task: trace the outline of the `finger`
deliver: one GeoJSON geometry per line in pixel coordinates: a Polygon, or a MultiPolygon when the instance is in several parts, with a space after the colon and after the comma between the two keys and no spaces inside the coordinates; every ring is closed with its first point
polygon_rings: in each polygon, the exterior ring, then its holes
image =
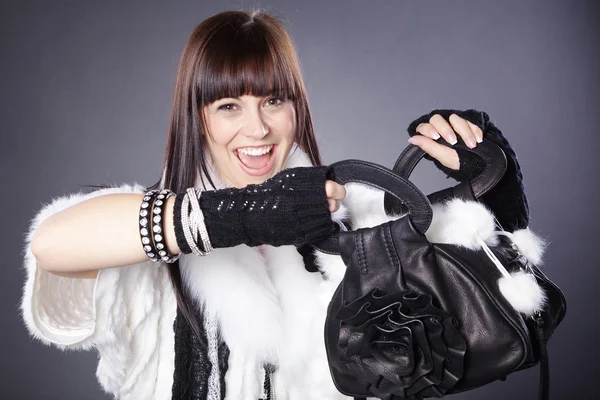
{"type": "Polygon", "coordinates": [[[457,143],[457,139],[454,131],[449,123],[439,114],[436,114],[431,117],[429,121],[434,127],[444,138],[447,142],[453,145],[457,143]]]}
{"type": "Polygon", "coordinates": [[[478,143],[481,143],[483,140],[483,133],[482,129],[478,126],[474,124],[469,121],[467,121],[468,124],[475,136],[478,143]]]}
{"type": "Polygon", "coordinates": [[[440,135],[433,125],[429,123],[421,123],[416,127],[416,132],[417,132],[423,135],[431,138],[435,140],[439,139],[441,137],[440,135]]]}
{"type": "Polygon", "coordinates": [[[337,182],[330,180],[326,180],[325,185],[326,194],[328,199],[340,200],[344,199],[346,195],[346,191],[345,186],[337,183],[337,182]]]}
{"type": "Polygon", "coordinates": [[[439,161],[445,166],[454,170],[458,170],[460,166],[458,154],[454,149],[436,142],[433,140],[424,136],[414,136],[409,139],[410,143],[419,147],[428,154],[439,161]]]}
{"type": "Polygon", "coordinates": [[[328,207],[330,212],[332,213],[336,211],[340,208],[340,204],[339,201],[332,199],[328,199],[328,207]]]}
{"type": "Polygon", "coordinates": [[[466,120],[462,118],[455,114],[451,114],[449,118],[450,123],[454,129],[461,137],[465,143],[468,147],[472,148],[476,147],[476,140],[475,136],[466,120]]]}

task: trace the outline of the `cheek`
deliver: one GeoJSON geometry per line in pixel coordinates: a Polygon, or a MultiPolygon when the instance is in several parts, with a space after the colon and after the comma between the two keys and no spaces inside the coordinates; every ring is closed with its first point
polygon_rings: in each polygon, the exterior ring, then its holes
{"type": "Polygon", "coordinates": [[[291,110],[286,110],[285,114],[280,121],[279,127],[279,132],[281,132],[281,135],[288,138],[294,138],[296,134],[296,128],[297,130],[296,121],[296,116],[294,110],[290,109],[291,110]]]}
{"type": "Polygon", "coordinates": [[[209,141],[211,147],[215,148],[226,150],[226,146],[232,141],[236,134],[236,130],[232,123],[228,121],[224,120],[217,120],[215,121],[211,121],[209,125],[210,136],[209,141]]]}

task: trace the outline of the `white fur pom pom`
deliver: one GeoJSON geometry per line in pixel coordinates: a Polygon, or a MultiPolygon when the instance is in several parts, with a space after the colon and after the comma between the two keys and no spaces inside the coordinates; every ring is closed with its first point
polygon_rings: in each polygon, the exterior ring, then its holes
{"type": "Polygon", "coordinates": [[[498,282],[501,293],[516,310],[524,314],[529,315],[542,309],[546,301],[546,297],[544,292],[537,282],[534,276],[523,271],[519,271],[511,275],[511,277],[502,277],[498,282]]]}
{"type": "Polygon", "coordinates": [[[528,228],[513,231],[511,237],[514,243],[518,248],[520,253],[528,259],[532,263],[537,266],[541,264],[543,254],[548,243],[528,228]]]}
{"type": "Polygon", "coordinates": [[[481,203],[474,201],[467,201],[457,198],[455,198],[443,204],[433,204],[433,218],[430,226],[426,234],[427,239],[433,243],[442,243],[453,244],[476,250],[481,248],[478,237],[482,239],[487,245],[492,246],[497,245],[497,235],[495,229],[495,223],[493,214],[481,203]]]}

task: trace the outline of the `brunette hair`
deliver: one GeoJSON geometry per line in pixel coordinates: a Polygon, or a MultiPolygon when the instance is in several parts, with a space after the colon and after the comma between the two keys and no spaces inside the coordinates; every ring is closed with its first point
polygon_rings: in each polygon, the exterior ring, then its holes
{"type": "MultiPolygon", "coordinates": [[[[197,175],[201,170],[200,180],[206,190],[205,176],[214,190],[215,186],[210,178],[204,146],[206,127],[201,108],[223,97],[237,97],[247,94],[258,96],[274,95],[294,102],[296,113],[296,142],[299,148],[305,151],[314,165],[322,165],[295,46],[283,23],[275,17],[261,10],[251,11],[225,11],[206,19],[193,30],[182,53],[175,86],[167,143],[164,158],[163,178],[146,190],[166,188],[178,193],[195,186],[197,175]]],[[[206,346],[200,325],[182,285],[179,261],[167,264],[171,282],[175,291],[178,307],[197,336],[199,341],[206,346]]]]}

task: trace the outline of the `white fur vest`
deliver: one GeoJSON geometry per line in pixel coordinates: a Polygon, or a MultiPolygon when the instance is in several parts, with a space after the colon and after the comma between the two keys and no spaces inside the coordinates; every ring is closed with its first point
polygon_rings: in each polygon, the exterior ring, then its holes
{"type": "MultiPolygon", "coordinates": [[[[323,329],[327,306],[345,271],[345,266],[339,256],[314,252],[320,273],[306,271],[303,259],[294,246],[252,248],[243,245],[225,249],[216,249],[208,256],[181,255],[180,262],[182,280],[196,305],[203,307],[204,325],[213,348],[211,363],[217,366],[215,347],[223,340],[229,348],[228,367],[221,381],[218,369],[212,369],[208,399],[220,399],[219,392],[226,392],[225,399],[255,400],[263,396],[264,364],[274,364],[273,384],[276,400],[327,399],[350,399],[335,390],[330,374],[324,346],[323,329]]],[[[170,400],[173,385],[174,355],[173,327],[177,306],[165,265],[147,261],[119,268],[101,269],[96,280],[59,277],[37,267],[30,248],[32,234],[42,221],[58,211],[91,197],[111,193],[143,193],[144,187],[136,183],[83,194],[77,193],[59,198],[44,206],[32,220],[26,242],[25,267],[27,277],[23,290],[21,309],[25,323],[31,335],[47,344],[52,344],[61,349],[97,349],[100,357],[96,374],[103,389],[117,399],[138,400],[150,399],[170,400]]],[[[347,184],[347,196],[340,210],[332,215],[335,220],[349,219],[354,229],[373,226],[390,220],[383,209],[383,193],[358,184],[347,184]]],[[[541,260],[543,242],[527,228],[513,234],[520,251],[538,265],[541,260]]],[[[443,233],[443,207],[433,207],[440,223],[432,224],[428,237],[448,242],[465,240],[443,233]]],[[[311,165],[305,153],[298,149],[291,154],[287,167],[311,165]]],[[[494,216],[480,205],[473,204],[491,222],[494,216]]],[[[225,187],[213,174],[215,184],[225,187]]],[[[493,244],[494,238],[490,236],[483,240],[493,244]]]]}

